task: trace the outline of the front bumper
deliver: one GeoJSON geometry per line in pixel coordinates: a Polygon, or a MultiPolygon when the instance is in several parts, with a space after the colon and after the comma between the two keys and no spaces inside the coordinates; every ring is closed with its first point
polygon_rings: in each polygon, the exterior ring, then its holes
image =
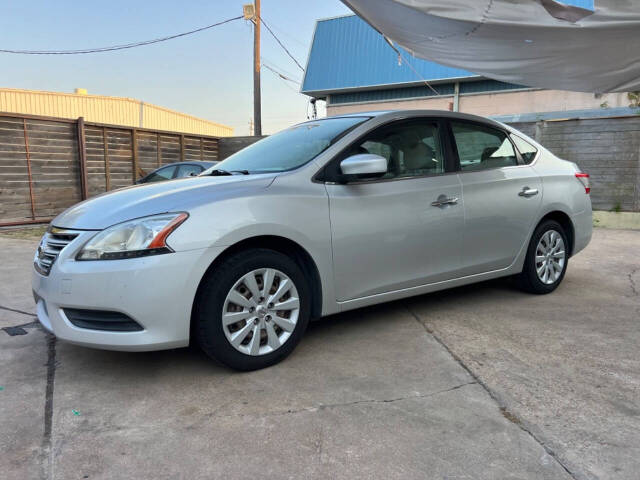
{"type": "Polygon", "coordinates": [[[64,248],[54,263],[47,277],[34,270],[32,276],[32,287],[37,306],[37,316],[42,326],[60,339],[79,345],[104,349],[130,351],[146,351],[182,347],[188,345],[192,306],[199,283],[211,263],[223,248],[213,248],[176,252],[167,254],[121,260],[75,261],[75,254],[93,232],[85,232],[64,248]],[[128,332],[117,332],[80,328],[72,324],[64,313],[64,308],[115,311],[126,314],[143,327],[142,331],[128,332]]]}

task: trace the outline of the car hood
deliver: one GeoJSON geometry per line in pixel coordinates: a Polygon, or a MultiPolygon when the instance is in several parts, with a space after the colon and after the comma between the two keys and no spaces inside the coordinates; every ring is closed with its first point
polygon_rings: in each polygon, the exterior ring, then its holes
{"type": "Polygon", "coordinates": [[[102,194],[72,206],[53,219],[52,225],[61,228],[88,230],[100,230],[131,219],[174,211],[188,211],[190,207],[212,202],[230,196],[234,196],[246,191],[251,191],[268,187],[276,176],[272,174],[254,175],[208,176],[187,178],[128,187],[102,194]]]}

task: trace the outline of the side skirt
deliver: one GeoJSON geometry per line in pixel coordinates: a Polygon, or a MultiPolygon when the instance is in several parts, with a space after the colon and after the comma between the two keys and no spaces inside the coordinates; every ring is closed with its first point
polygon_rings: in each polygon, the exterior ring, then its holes
{"type": "Polygon", "coordinates": [[[506,268],[458,278],[394,291],[359,298],[342,302],[337,302],[339,311],[341,312],[372,305],[401,299],[456,287],[512,275],[518,273],[514,264],[506,268]]]}

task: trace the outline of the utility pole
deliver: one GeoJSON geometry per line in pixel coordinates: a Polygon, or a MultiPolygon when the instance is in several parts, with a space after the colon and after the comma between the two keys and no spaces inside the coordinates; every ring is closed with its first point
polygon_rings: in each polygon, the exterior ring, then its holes
{"type": "Polygon", "coordinates": [[[262,136],[261,121],[261,98],[260,75],[261,66],[260,57],[260,29],[261,25],[260,14],[260,0],[254,0],[254,4],[247,4],[243,5],[243,15],[244,19],[254,22],[254,51],[253,72],[254,96],[253,135],[262,136]]]}
{"type": "Polygon", "coordinates": [[[260,0],[255,0],[254,29],[254,123],[254,135],[258,136],[262,136],[261,121],[261,98],[260,75],[260,71],[261,67],[260,62],[260,30],[261,24],[260,15],[260,0]]]}

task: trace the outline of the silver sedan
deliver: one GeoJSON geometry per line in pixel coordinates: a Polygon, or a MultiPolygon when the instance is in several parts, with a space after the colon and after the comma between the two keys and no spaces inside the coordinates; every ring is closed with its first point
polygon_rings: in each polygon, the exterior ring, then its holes
{"type": "Polygon", "coordinates": [[[310,319],[369,305],[510,275],[525,292],[550,294],[563,280],[570,258],[589,244],[592,228],[589,177],[573,163],[561,160],[530,138],[505,125],[475,116],[439,111],[396,111],[353,114],[301,123],[250,146],[194,178],[126,188],[82,202],[55,217],[34,258],[33,288],[40,322],[60,339],[91,347],[135,351],[182,347],[194,340],[212,357],[236,369],[249,370],[269,366],[288,356],[300,340],[310,319]]]}

